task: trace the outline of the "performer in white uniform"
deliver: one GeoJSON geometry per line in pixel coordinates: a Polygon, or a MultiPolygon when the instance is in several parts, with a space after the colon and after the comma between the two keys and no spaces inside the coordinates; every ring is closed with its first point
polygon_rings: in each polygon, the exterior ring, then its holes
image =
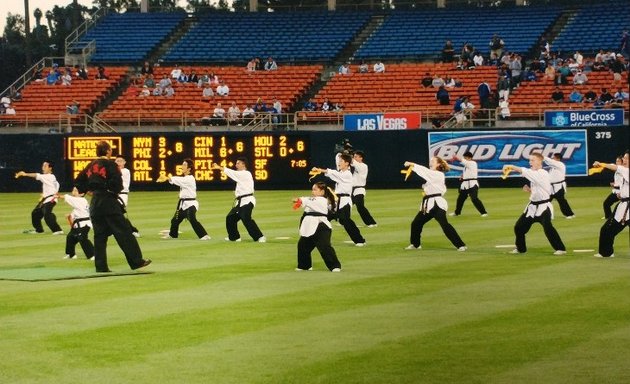
{"type": "Polygon", "coordinates": [[[530,168],[519,167],[514,165],[505,165],[503,168],[505,172],[508,169],[518,172],[530,182],[530,186],[524,186],[523,189],[530,194],[530,200],[523,213],[517,221],[514,228],[516,239],[515,243],[517,248],[510,253],[525,253],[527,250],[525,236],[535,221],[539,222],[543,227],[545,235],[554,249],[554,255],[561,255],[566,254],[566,249],[558,233],[551,222],[553,209],[551,203],[551,196],[553,189],[550,180],[549,174],[546,170],[542,169],[542,165],[544,157],[538,153],[531,153],[529,160],[530,168]]]}
{"type": "Polygon", "coordinates": [[[573,219],[575,216],[565,197],[566,189],[566,183],[565,178],[566,172],[566,168],[565,164],[561,162],[561,155],[557,152],[552,158],[544,157],[544,161],[550,168],[548,172],[553,191],[551,199],[557,199],[562,214],[568,219],[573,219]]]}
{"type": "Polygon", "coordinates": [[[365,154],[361,151],[355,151],[353,155],[352,167],[354,168],[353,177],[352,197],[351,197],[353,205],[355,205],[360,216],[365,225],[370,228],[378,226],[376,222],[368,210],[365,205],[366,184],[368,173],[368,166],[364,162],[365,154]]]}
{"type": "Polygon", "coordinates": [[[211,168],[224,172],[228,177],[236,182],[235,195],[235,204],[226,217],[226,227],[228,234],[226,241],[242,241],[238,229],[238,221],[242,220],[244,226],[253,240],[262,243],[266,242],[266,237],[264,236],[256,223],[252,218],[252,212],[256,204],[256,200],[254,196],[254,180],[252,174],[247,169],[247,159],[243,157],[239,157],[235,163],[236,170],[221,166],[215,162],[211,168]]]}
{"type": "MultiPolygon", "coordinates": [[[[619,201],[620,187],[623,181],[623,177],[618,167],[614,174],[613,183],[611,183],[612,190],[603,203],[604,217],[602,218],[608,220],[612,215],[612,206],[619,201]]],[[[615,164],[618,165],[623,165],[623,156],[617,156],[615,164]]]]}
{"type": "Polygon", "coordinates": [[[477,164],[473,159],[472,161],[473,156],[471,152],[465,152],[462,159],[457,156],[453,156],[453,160],[461,162],[463,164],[464,168],[462,175],[460,179],[461,182],[455,210],[450,216],[458,216],[461,214],[464,203],[469,195],[474,206],[478,210],[482,217],[487,217],[487,212],[482,202],[478,197],[479,184],[478,181],[478,171],[477,164]]]}
{"type": "Polygon", "coordinates": [[[623,165],[610,164],[606,164],[595,161],[593,165],[595,167],[603,166],[608,169],[620,173],[622,178],[620,185],[619,196],[619,202],[616,206],[611,217],[604,223],[600,230],[598,250],[596,257],[614,257],[614,240],[617,234],[623,231],[630,223],[630,185],[629,162],[629,154],[627,151],[623,157],[623,165]]]}
{"type": "MultiPolygon", "coordinates": [[[[119,199],[123,205],[123,208],[126,213],[127,209],[130,189],[131,176],[130,171],[125,167],[126,161],[122,156],[118,156],[115,160],[121,173],[123,184],[123,190],[118,194],[119,199]]],[[[132,230],[132,234],[136,237],[140,237],[139,231],[130,221],[127,216],[126,218],[132,230]]]]}
{"type": "Polygon", "coordinates": [[[66,238],[65,255],[64,259],[77,259],[75,251],[77,242],[79,243],[87,259],[93,260],[94,254],[94,247],[88,236],[92,225],[89,214],[89,204],[86,198],[74,188],[71,195],[67,194],[58,196],[73,208],[72,212],[66,216],[71,225],[71,229],[66,238]]]}
{"type": "Polygon", "coordinates": [[[338,156],[339,160],[337,164],[340,170],[317,168],[313,168],[312,171],[322,172],[327,177],[336,183],[335,189],[335,193],[339,198],[337,210],[337,215],[339,222],[344,228],[356,246],[360,247],[364,246],[366,242],[355,223],[351,218],[351,212],[352,202],[351,197],[353,181],[353,177],[350,168],[352,157],[348,154],[342,154],[338,156]]]}
{"type": "Polygon", "coordinates": [[[44,161],[42,165],[42,173],[28,173],[21,171],[16,173],[15,178],[24,177],[30,177],[42,182],[42,194],[40,199],[31,214],[32,224],[35,230],[28,230],[24,233],[45,233],[41,221],[43,219],[54,235],[63,235],[63,231],[57,222],[55,214],[53,212],[57,199],[57,194],[59,190],[59,184],[53,172],[53,163],[50,161],[44,161]]]}
{"type": "Polygon", "coordinates": [[[328,269],[333,272],[341,272],[341,264],[331,243],[332,226],[327,216],[329,211],[335,204],[334,197],[323,182],[318,182],[312,186],[312,195],[309,197],[301,197],[294,200],[295,207],[303,207],[304,213],[301,219],[299,228],[300,238],[297,245],[298,253],[298,264],[295,271],[312,270],[312,262],[311,253],[314,248],[317,248],[328,269]]]}
{"type": "Polygon", "coordinates": [[[449,170],[448,164],[442,159],[438,157],[431,157],[429,164],[429,168],[408,161],[404,163],[404,167],[412,167],[413,171],[421,177],[425,182],[422,186],[424,194],[420,209],[411,224],[410,239],[410,245],[405,248],[409,250],[421,249],[421,236],[424,225],[429,221],[434,218],[438,221],[444,233],[458,251],[466,251],[467,247],[458,234],[452,225],[448,222],[446,213],[448,209],[447,201],[442,197],[446,192],[445,177],[444,173],[449,170]]]}
{"type": "Polygon", "coordinates": [[[164,236],[165,239],[173,238],[177,238],[179,233],[179,225],[184,219],[188,219],[193,229],[200,240],[210,240],[210,237],[201,223],[197,220],[196,215],[199,208],[199,202],[197,201],[196,184],[195,178],[190,174],[194,171],[192,167],[194,163],[191,159],[185,159],[182,164],[182,171],[184,176],[178,176],[162,177],[158,178],[159,182],[168,180],[169,183],[180,187],[179,199],[176,211],[172,219],[169,234],[164,236]]]}

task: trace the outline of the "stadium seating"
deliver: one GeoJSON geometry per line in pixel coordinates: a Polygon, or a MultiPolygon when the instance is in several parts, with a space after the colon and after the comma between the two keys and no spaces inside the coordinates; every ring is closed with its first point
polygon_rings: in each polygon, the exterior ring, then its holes
{"type": "Polygon", "coordinates": [[[556,51],[567,52],[578,50],[589,53],[595,52],[601,49],[608,51],[618,52],[620,45],[621,32],[630,28],[630,4],[626,1],[622,2],[609,2],[592,6],[585,6],[569,21],[555,40],[554,40],[552,49],[556,51]]]}
{"type": "MultiPolygon", "coordinates": [[[[199,74],[207,72],[216,74],[231,89],[228,97],[215,96],[206,100],[202,96],[202,89],[191,83],[180,83],[174,82],[175,93],[174,97],[158,96],[139,96],[144,88],[131,86],[104,112],[99,116],[104,120],[112,124],[135,122],[139,119],[147,121],[178,121],[198,122],[203,116],[211,116],[217,103],[221,102],[226,112],[233,101],[243,110],[246,104],[253,105],[259,98],[270,107],[275,97],[283,104],[285,110],[290,109],[300,96],[315,82],[322,70],[322,66],[312,65],[310,66],[282,66],[276,71],[261,71],[249,73],[242,67],[183,67],[188,74],[192,68],[199,74]]],[[[165,74],[169,75],[173,67],[160,67],[155,69],[155,78],[160,79],[165,74]]]]}
{"type": "Polygon", "coordinates": [[[92,40],[96,40],[96,52],[91,58],[92,63],[129,63],[138,62],[142,60],[181,23],[186,16],[182,11],[175,13],[140,13],[110,14],[101,20],[79,40],[82,44],[92,40]]]}
{"type": "Polygon", "coordinates": [[[560,14],[560,9],[555,7],[521,7],[523,8],[479,9],[446,9],[442,10],[393,12],[359,49],[355,56],[359,59],[380,58],[384,59],[397,58],[438,57],[446,40],[451,40],[456,50],[461,49],[465,43],[470,43],[484,55],[489,56],[489,42],[495,32],[505,41],[505,49],[523,54],[528,52],[534,45],[542,34],[560,14]]]}
{"type": "Polygon", "coordinates": [[[165,61],[172,63],[215,62],[246,62],[255,57],[265,58],[269,56],[280,62],[295,61],[318,61],[331,60],[341,51],[368,21],[370,14],[366,12],[339,12],[249,13],[214,13],[203,19],[184,36],[165,56],[165,61]]]}

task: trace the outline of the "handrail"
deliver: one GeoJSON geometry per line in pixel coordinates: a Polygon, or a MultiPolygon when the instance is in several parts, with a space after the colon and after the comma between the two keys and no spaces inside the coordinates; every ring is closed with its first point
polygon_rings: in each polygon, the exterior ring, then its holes
{"type": "Polygon", "coordinates": [[[43,69],[47,67],[52,67],[52,65],[55,61],[59,61],[65,64],[65,58],[61,57],[44,57],[32,66],[23,74],[15,81],[8,86],[5,90],[0,93],[0,98],[8,96],[14,86],[17,91],[23,88],[25,84],[29,82],[33,77],[33,73],[35,69],[43,69]]]}
{"type": "Polygon", "coordinates": [[[95,24],[101,18],[109,13],[109,9],[106,7],[102,7],[104,8],[100,8],[92,14],[80,25],[66,37],[65,42],[65,51],[67,55],[69,48],[70,44],[74,43],[95,24]]]}

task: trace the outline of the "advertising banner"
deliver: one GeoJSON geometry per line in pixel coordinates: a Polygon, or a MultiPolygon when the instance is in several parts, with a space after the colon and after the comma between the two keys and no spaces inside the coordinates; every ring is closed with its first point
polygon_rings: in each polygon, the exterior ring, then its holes
{"type": "Polygon", "coordinates": [[[396,130],[419,129],[421,125],[421,112],[389,112],[387,113],[361,114],[348,114],[344,115],[344,130],[349,131],[364,131],[387,130],[396,130]]]}
{"type": "MultiPolygon", "coordinates": [[[[549,157],[555,153],[560,153],[565,164],[567,176],[587,176],[588,162],[587,134],[585,130],[536,130],[524,131],[468,131],[446,132],[430,132],[428,141],[429,151],[429,156],[438,156],[449,161],[455,154],[461,159],[466,151],[471,152],[478,165],[478,177],[499,177],[502,173],[502,167],[506,164],[511,164],[523,167],[529,167],[529,157],[532,152],[537,152],[549,157]]],[[[450,177],[459,177],[464,167],[458,162],[453,162],[451,170],[445,176],[450,177]]]]}
{"type": "Polygon", "coordinates": [[[623,109],[606,109],[596,110],[592,110],[563,110],[545,111],[544,115],[546,127],[575,127],[598,126],[624,126],[624,113],[623,109]]]}

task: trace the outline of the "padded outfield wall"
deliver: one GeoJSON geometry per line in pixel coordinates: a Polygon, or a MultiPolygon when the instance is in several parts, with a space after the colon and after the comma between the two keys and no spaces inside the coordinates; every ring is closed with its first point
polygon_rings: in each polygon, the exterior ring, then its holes
{"type": "MultiPolygon", "coordinates": [[[[528,153],[541,150],[546,154],[560,152],[567,166],[569,185],[607,185],[612,178],[612,173],[606,172],[592,176],[586,176],[589,165],[595,160],[611,162],[628,148],[630,141],[630,131],[625,127],[585,127],[580,129],[462,130],[412,130],[357,132],[256,132],[132,134],[103,135],[115,145],[115,153],[122,153],[132,174],[132,190],[172,190],[154,182],[161,172],[176,174],[183,159],[189,157],[196,161],[199,190],[232,189],[234,184],[223,179],[219,172],[209,170],[210,164],[215,161],[232,167],[238,156],[246,156],[250,161],[250,168],[256,177],[256,189],[307,189],[310,167],[334,167],[335,148],[347,138],[355,149],[363,150],[366,154],[366,162],[370,167],[368,188],[419,188],[419,178],[406,182],[400,172],[404,161],[408,160],[427,165],[430,156],[436,154],[446,158],[470,150],[479,164],[481,184],[485,186],[508,186],[523,185],[523,180],[516,176],[504,181],[499,178],[501,166],[506,163],[527,166],[528,153]]],[[[6,135],[0,136],[0,192],[41,191],[41,184],[28,178],[14,179],[16,171],[38,172],[43,161],[48,159],[56,163],[55,172],[64,192],[71,188],[73,176],[94,156],[93,144],[101,137],[93,135],[6,135]]],[[[447,175],[449,187],[456,187],[459,173],[455,162],[454,170],[447,175]]]]}

